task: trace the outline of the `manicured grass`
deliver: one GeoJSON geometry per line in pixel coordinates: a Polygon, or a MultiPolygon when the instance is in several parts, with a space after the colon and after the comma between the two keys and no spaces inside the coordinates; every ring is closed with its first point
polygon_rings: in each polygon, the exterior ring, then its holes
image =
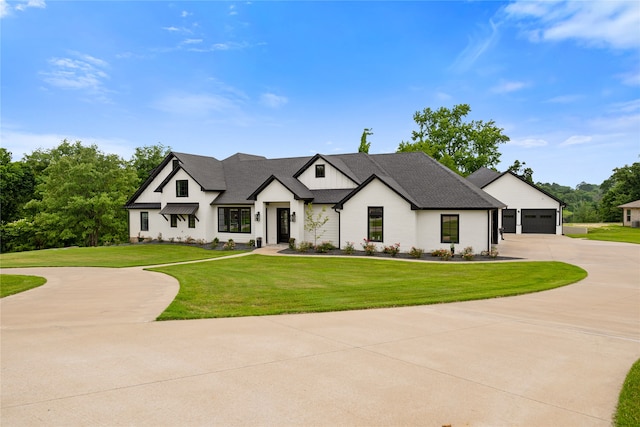
{"type": "Polygon", "coordinates": [[[66,267],[70,266],[99,267],[125,267],[155,265],[220,257],[240,253],[245,251],[230,251],[208,250],[197,247],[167,244],[142,244],[138,245],[52,249],[24,252],[0,254],[0,267],[4,268],[19,267],[66,267]]]}
{"type": "Polygon", "coordinates": [[[579,238],[585,238],[591,240],[622,242],[640,244],[640,228],[624,227],[620,225],[608,224],[592,226],[587,226],[588,233],[586,235],[582,234],[567,234],[568,237],[579,238]]]}
{"type": "Polygon", "coordinates": [[[640,358],[632,367],[627,376],[619,397],[619,400],[614,420],[616,427],[635,427],[640,426],[640,358]]]}
{"type": "Polygon", "coordinates": [[[0,298],[18,293],[40,286],[46,283],[46,278],[35,276],[0,274],[0,298]]]}
{"type": "Polygon", "coordinates": [[[251,255],[244,257],[187,265],[170,266],[151,269],[169,274],[180,281],[180,291],[170,306],[157,320],[225,317],[331,311],[429,304],[498,297],[540,291],[573,283],[586,277],[587,273],[579,267],[559,262],[484,263],[448,264],[376,260],[367,258],[277,257],[251,255]]]}

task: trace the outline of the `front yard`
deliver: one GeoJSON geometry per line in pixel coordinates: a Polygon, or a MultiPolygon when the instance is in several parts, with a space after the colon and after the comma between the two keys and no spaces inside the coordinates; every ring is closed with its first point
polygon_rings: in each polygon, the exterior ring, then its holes
{"type": "Polygon", "coordinates": [[[226,317],[333,311],[429,304],[509,296],[546,290],[576,282],[586,277],[587,273],[579,267],[559,262],[475,263],[438,264],[423,262],[409,262],[360,258],[278,257],[258,255],[250,255],[244,257],[193,264],[161,267],[150,270],[167,273],[180,281],[180,291],[170,306],[159,316],[158,320],[226,317]]]}

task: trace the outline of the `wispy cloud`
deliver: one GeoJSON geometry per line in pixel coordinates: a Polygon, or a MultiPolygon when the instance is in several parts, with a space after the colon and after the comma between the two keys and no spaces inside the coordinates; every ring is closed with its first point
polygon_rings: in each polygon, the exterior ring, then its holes
{"type": "Polygon", "coordinates": [[[628,86],[640,86],[640,72],[636,71],[631,71],[633,72],[623,73],[616,76],[622,81],[622,83],[628,86]]]}
{"type": "Polygon", "coordinates": [[[496,85],[490,90],[495,93],[502,94],[514,92],[519,91],[531,85],[527,82],[515,81],[504,81],[496,85]]]}
{"type": "Polygon", "coordinates": [[[530,137],[531,138],[512,139],[506,144],[513,145],[522,147],[526,148],[539,147],[548,145],[548,141],[540,138],[530,137]]]}
{"type": "Polygon", "coordinates": [[[288,97],[281,96],[271,93],[263,93],[260,98],[261,103],[266,106],[272,108],[278,108],[288,103],[288,97]]]}
{"type": "Polygon", "coordinates": [[[551,41],[574,40],[592,47],[608,47],[618,49],[637,49],[640,45],[640,37],[638,37],[638,28],[640,28],[640,2],[634,1],[569,1],[547,2],[516,1],[505,7],[504,11],[508,18],[518,21],[522,25],[526,35],[534,42],[551,41]]]}
{"type": "Polygon", "coordinates": [[[105,71],[109,65],[106,61],[87,54],[83,54],[78,52],[70,52],[70,57],[57,57],[51,58],[48,62],[49,66],[48,70],[39,72],[45,82],[54,87],[62,89],[79,90],[91,95],[94,100],[101,102],[109,102],[107,95],[108,91],[103,83],[109,79],[109,75],[105,71]]]}
{"type": "Polygon", "coordinates": [[[468,43],[464,50],[458,55],[451,67],[451,69],[457,72],[462,72],[466,71],[486,52],[495,45],[499,38],[498,25],[491,20],[490,20],[488,25],[480,29],[480,34],[475,34],[470,38],[468,43]]]}
{"type": "Polygon", "coordinates": [[[565,140],[560,144],[561,146],[574,145],[584,144],[592,141],[593,137],[592,136],[580,135],[574,135],[572,136],[571,136],[565,140]]]}
{"type": "Polygon", "coordinates": [[[6,0],[0,0],[0,18],[10,15],[13,10],[22,12],[30,8],[46,8],[46,2],[43,0],[31,0],[19,2],[14,6],[10,5],[6,0]]]}
{"type": "Polygon", "coordinates": [[[11,129],[4,128],[0,136],[0,145],[12,153],[14,161],[20,159],[26,154],[30,154],[37,149],[50,149],[56,147],[65,139],[72,142],[78,141],[82,141],[84,145],[97,144],[103,152],[108,153],[116,154],[125,159],[129,159],[133,153],[134,142],[118,138],[87,135],[76,135],[53,132],[46,133],[28,132],[16,127],[11,129]]]}
{"type": "Polygon", "coordinates": [[[582,95],[573,94],[569,94],[567,95],[561,95],[551,98],[546,101],[547,103],[564,104],[569,104],[577,102],[585,97],[582,95]]]}

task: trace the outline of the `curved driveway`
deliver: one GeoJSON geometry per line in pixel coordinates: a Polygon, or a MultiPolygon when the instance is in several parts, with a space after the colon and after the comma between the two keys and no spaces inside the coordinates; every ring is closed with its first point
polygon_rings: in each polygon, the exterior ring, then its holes
{"type": "Polygon", "coordinates": [[[439,305],[348,312],[163,322],[152,321],[172,299],[179,288],[174,278],[136,268],[120,269],[68,268],[6,270],[2,273],[42,275],[49,280],[44,286],[0,300],[1,320],[1,425],[109,426],[114,425],[184,426],[207,425],[303,425],[602,426],[609,426],[620,387],[631,364],[640,357],[640,245],[574,240],[560,236],[510,235],[500,246],[501,254],[544,260],[560,260],[583,266],[590,276],[580,283],[549,291],[515,297],[439,305]]]}

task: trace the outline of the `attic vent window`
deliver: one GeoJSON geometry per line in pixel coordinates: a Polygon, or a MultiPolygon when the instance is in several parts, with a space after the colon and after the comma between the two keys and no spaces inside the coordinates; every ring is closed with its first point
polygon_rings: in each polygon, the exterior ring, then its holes
{"type": "Polygon", "coordinates": [[[323,164],[317,164],[315,167],[315,174],[316,178],[324,178],[325,176],[325,165],[323,164]]]}
{"type": "Polygon", "coordinates": [[[172,162],[172,164],[173,170],[177,169],[179,166],[179,160],[175,159],[172,162]]]}

